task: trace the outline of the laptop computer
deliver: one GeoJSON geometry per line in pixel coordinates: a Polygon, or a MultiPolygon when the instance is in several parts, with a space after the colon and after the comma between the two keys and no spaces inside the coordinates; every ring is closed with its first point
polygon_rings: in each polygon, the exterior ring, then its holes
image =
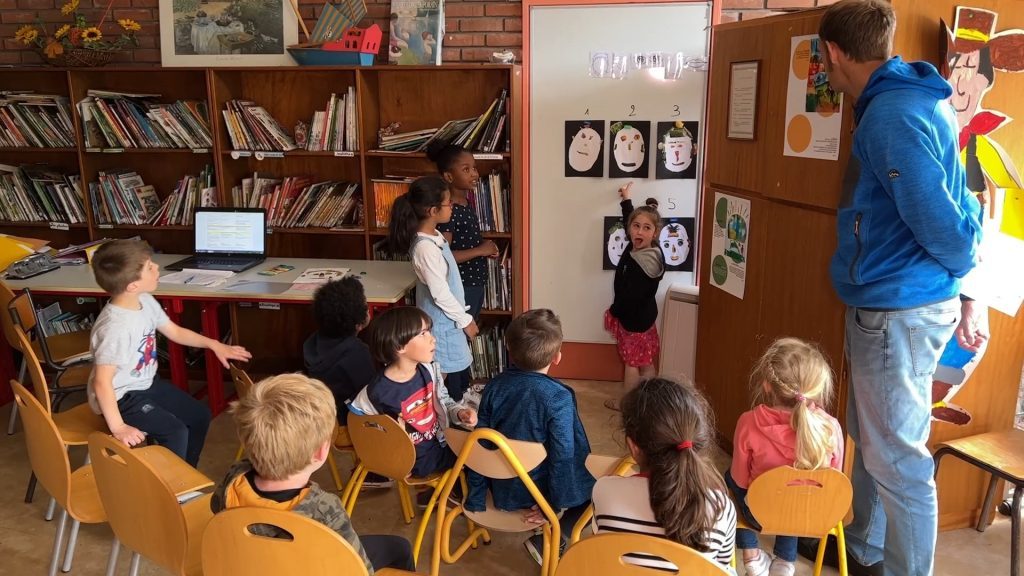
{"type": "Polygon", "coordinates": [[[257,265],[266,259],[265,245],[266,213],[264,209],[244,208],[213,208],[205,207],[196,209],[194,223],[194,255],[164,267],[166,270],[199,269],[241,272],[257,265]]]}

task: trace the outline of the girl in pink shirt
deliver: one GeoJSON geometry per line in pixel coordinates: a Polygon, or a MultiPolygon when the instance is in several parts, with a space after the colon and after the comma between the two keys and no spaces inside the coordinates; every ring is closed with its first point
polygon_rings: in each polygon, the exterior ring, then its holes
{"type": "MultiPolygon", "coordinates": [[[[746,493],[752,481],[767,470],[782,466],[792,466],[799,469],[840,468],[843,458],[843,438],[839,422],[823,409],[831,403],[833,396],[833,380],[830,366],[816,346],[796,338],[782,338],[773,343],[755,365],[751,378],[754,408],[739,417],[733,441],[734,447],[732,464],[724,479],[734,495],[738,509],[751,527],[760,528],[745,504],[746,493]]],[[[776,536],[773,560],[759,548],[757,533],[751,530],[739,529],[736,536],[736,547],[742,550],[746,576],[794,576],[797,551],[797,537],[776,536]]]]}

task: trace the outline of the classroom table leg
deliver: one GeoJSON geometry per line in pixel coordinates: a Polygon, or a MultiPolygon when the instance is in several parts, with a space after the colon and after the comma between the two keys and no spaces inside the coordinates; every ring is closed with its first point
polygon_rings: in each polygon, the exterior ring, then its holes
{"type": "MultiPolygon", "coordinates": [[[[168,352],[170,359],[171,379],[173,384],[182,390],[188,392],[188,378],[184,346],[168,340],[168,352]]],[[[163,307],[170,320],[176,324],[180,325],[184,304],[183,300],[176,298],[167,298],[162,301],[163,307]]]]}
{"type": "MultiPolygon", "coordinates": [[[[210,350],[206,350],[207,392],[209,406],[213,416],[217,416],[225,407],[222,366],[216,355],[210,350]]],[[[203,335],[216,341],[220,341],[219,318],[218,314],[220,302],[204,301],[202,305],[201,319],[203,335]]]]}

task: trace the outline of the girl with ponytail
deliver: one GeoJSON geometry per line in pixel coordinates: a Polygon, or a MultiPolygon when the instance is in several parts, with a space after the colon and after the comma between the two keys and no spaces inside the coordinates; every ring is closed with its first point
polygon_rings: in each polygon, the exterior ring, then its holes
{"type": "MultiPolygon", "coordinates": [[[[754,408],[740,416],[733,439],[734,449],[732,465],[725,479],[736,500],[740,512],[752,527],[760,528],[745,504],[747,490],[754,479],[768,470],[782,466],[792,466],[799,469],[839,468],[843,460],[843,438],[839,422],[825,411],[833,396],[833,377],[828,363],[816,346],[796,338],[782,338],[772,343],[755,365],[750,378],[754,408]]],[[[736,543],[743,552],[743,560],[747,576],[790,576],[794,575],[797,550],[797,537],[776,536],[773,561],[759,546],[756,531],[737,530],[736,543]]]]}
{"type": "MultiPolygon", "coordinates": [[[[621,402],[622,426],[628,448],[641,471],[633,477],[603,477],[596,482],[593,493],[594,516],[593,523],[594,532],[628,532],[660,536],[693,548],[719,564],[730,573],[737,513],[726,493],[722,477],[711,462],[709,454],[715,447],[715,430],[709,403],[692,385],[656,377],[640,381],[637,387],[627,392],[621,402]]],[[[675,571],[676,567],[663,559],[638,554],[629,556],[630,563],[675,571]]]]}
{"type": "Polygon", "coordinates": [[[469,386],[472,357],[467,337],[474,338],[478,332],[476,323],[467,311],[463,286],[459,270],[448,243],[436,226],[451,219],[452,207],[448,186],[440,177],[430,176],[417,179],[412,183],[408,192],[395,200],[391,212],[388,241],[389,247],[397,253],[408,253],[416,274],[416,305],[428,315],[432,322],[432,333],[436,340],[435,358],[444,374],[445,385],[451,397],[458,403],[469,386]]]}

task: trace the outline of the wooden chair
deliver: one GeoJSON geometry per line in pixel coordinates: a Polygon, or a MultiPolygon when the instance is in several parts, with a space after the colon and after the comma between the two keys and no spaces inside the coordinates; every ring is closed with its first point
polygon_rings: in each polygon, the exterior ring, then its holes
{"type": "Polygon", "coordinates": [[[375,473],[395,480],[405,524],[411,523],[416,514],[409,490],[415,487],[431,487],[434,491],[421,518],[413,545],[414,561],[418,562],[419,553],[429,519],[435,508],[442,509],[445,504],[438,504],[439,487],[448,479],[448,472],[434,473],[426,477],[410,476],[416,460],[415,448],[407,433],[394,418],[384,415],[363,416],[349,413],[347,419],[347,428],[358,459],[358,464],[343,493],[342,500],[349,515],[353,513],[362,485],[368,473],[375,473]]]}
{"type": "Polygon", "coordinates": [[[941,457],[949,454],[991,474],[990,481],[976,527],[977,532],[984,532],[992,509],[992,503],[999,479],[1015,485],[1011,508],[1011,550],[1010,567],[1012,576],[1020,576],[1021,501],[1024,496],[1024,431],[1012,429],[1007,431],[985,433],[939,443],[934,454],[935,475],[937,479],[941,457]]]}
{"type": "MultiPolygon", "coordinates": [[[[231,376],[238,399],[246,397],[255,385],[252,380],[244,370],[235,365],[235,363],[229,363],[229,368],[231,376]]],[[[336,491],[342,492],[344,485],[332,451],[328,453],[328,465],[335,483],[336,491]]],[[[241,460],[244,454],[244,448],[240,445],[236,454],[235,462],[241,460]]],[[[346,447],[337,447],[338,434],[336,430],[334,446],[340,450],[344,450],[346,447]]]]}
{"type": "MultiPolygon", "coordinates": [[[[301,574],[307,576],[366,576],[368,572],[362,560],[349,543],[328,527],[307,517],[290,512],[256,507],[239,507],[221,512],[211,520],[203,536],[202,561],[204,576],[234,576],[242,573],[248,576],[277,576],[291,574],[301,574]],[[255,534],[249,530],[253,524],[270,525],[288,533],[292,538],[274,538],[255,534]]],[[[397,576],[415,574],[402,570],[384,568],[374,572],[381,576],[397,576]]]]}
{"type": "Polygon", "coordinates": [[[559,562],[555,576],[653,576],[666,574],[664,570],[624,562],[623,556],[632,553],[647,554],[667,560],[678,568],[678,574],[689,576],[721,576],[729,573],[717,563],[686,546],[666,539],[648,535],[617,533],[596,535],[572,544],[559,562]]]}
{"type": "MultiPolygon", "coordinates": [[[[460,455],[441,489],[440,500],[445,501],[451,493],[455,482],[466,467],[489,479],[520,479],[536,502],[547,522],[541,526],[544,538],[542,558],[541,576],[554,576],[557,565],[561,534],[557,515],[547,502],[528,474],[546,458],[546,451],[541,443],[510,440],[493,429],[479,428],[470,433],[456,429],[449,429],[445,432],[449,445],[460,455]],[[488,441],[497,447],[492,450],[481,445],[480,441],[488,441]]],[[[494,507],[491,495],[488,491],[485,512],[468,512],[461,504],[449,510],[444,506],[439,506],[430,575],[438,576],[442,558],[448,564],[456,562],[471,547],[476,548],[480,539],[487,544],[490,540],[488,529],[516,533],[532,532],[538,526],[524,521],[521,511],[503,511],[494,507]],[[450,550],[451,525],[463,513],[471,523],[468,535],[452,554],[450,550]]]]}
{"type": "MultiPolygon", "coordinates": [[[[585,464],[587,469],[596,480],[609,475],[622,476],[628,473],[631,475],[640,472],[632,456],[617,457],[592,454],[587,457],[585,464]]],[[[587,527],[593,517],[594,510],[592,503],[583,513],[574,526],[569,542],[573,544],[579,541],[583,530],[587,527]]]]}
{"type": "Polygon", "coordinates": [[[70,571],[80,523],[101,523],[107,520],[97,489],[93,468],[87,464],[72,472],[65,444],[43,405],[17,381],[12,380],[11,385],[22,416],[29,458],[34,475],[61,508],[48,574],[52,576],[56,574],[60,551],[64,539],[68,516],[73,520],[69,536],[62,571],[70,571]]]}
{"type": "MultiPolygon", "coordinates": [[[[852,503],[852,486],[848,478],[840,471],[830,468],[814,470],[799,470],[789,466],[783,466],[768,471],[757,477],[751,484],[747,493],[746,502],[753,516],[762,526],[761,534],[820,538],[814,572],[814,576],[820,576],[828,535],[835,535],[838,543],[839,572],[841,576],[847,576],[846,550],[843,523],[852,503]]],[[[751,529],[739,515],[736,528],[751,529]]]]}
{"type": "MultiPolygon", "coordinates": [[[[138,573],[140,556],[144,556],[151,561],[174,574],[182,576],[198,576],[202,574],[200,548],[203,531],[212,516],[209,493],[180,504],[177,497],[177,490],[169,484],[155,468],[154,460],[172,466],[189,466],[162,446],[150,446],[139,449],[131,449],[109,435],[94,432],[89,439],[89,451],[93,462],[99,494],[116,538],[108,565],[107,576],[113,576],[121,542],[133,552],[130,573],[134,576],[138,573]],[[147,453],[163,453],[158,458],[146,457],[147,453]]],[[[206,486],[213,485],[206,479],[206,486]]]]}

